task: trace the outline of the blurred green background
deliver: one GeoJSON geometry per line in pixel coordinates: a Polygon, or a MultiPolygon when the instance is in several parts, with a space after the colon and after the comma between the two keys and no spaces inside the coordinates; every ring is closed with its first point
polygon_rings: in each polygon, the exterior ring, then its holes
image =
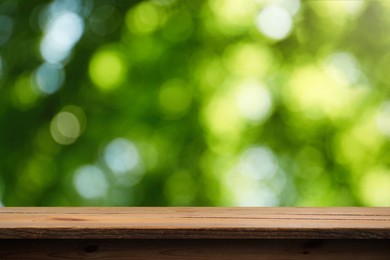
{"type": "Polygon", "coordinates": [[[200,1],[158,0],[142,1],[108,0],[0,1],[0,203],[5,206],[125,206],[129,205],[178,206],[390,206],[390,1],[208,0],[200,1]]]}

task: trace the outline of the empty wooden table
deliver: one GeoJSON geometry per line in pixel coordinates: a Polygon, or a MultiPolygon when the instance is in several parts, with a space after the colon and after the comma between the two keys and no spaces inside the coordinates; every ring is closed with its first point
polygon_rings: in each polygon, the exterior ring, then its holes
{"type": "Polygon", "coordinates": [[[241,208],[195,207],[132,207],[98,208],[86,207],[18,208],[6,207],[0,209],[0,259],[330,259],[390,259],[390,208],[261,208],[257,207],[241,208]]]}

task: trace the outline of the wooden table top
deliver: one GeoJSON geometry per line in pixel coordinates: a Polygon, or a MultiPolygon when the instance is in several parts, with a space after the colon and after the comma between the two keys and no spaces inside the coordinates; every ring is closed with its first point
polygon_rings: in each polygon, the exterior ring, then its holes
{"type": "Polygon", "coordinates": [[[69,239],[210,239],[378,239],[383,238],[390,239],[390,208],[356,208],[352,207],[336,208],[295,208],[281,207],[277,208],[249,207],[230,208],[214,207],[5,207],[0,209],[0,238],[12,239],[17,238],[31,239],[42,238],[69,239]]]}

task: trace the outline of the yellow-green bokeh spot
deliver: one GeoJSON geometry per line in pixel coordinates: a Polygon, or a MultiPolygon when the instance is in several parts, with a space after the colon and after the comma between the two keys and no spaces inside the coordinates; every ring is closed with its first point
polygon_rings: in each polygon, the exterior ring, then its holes
{"type": "Polygon", "coordinates": [[[130,9],[126,15],[126,24],[129,30],[134,33],[141,34],[146,34],[154,32],[157,29],[165,22],[166,16],[165,12],[161,6],[158,6],[150,2],[142,2],[131,9],[130,9]]]}
{"type": "Polygon", "coordinates": [[[224,32],[229,33],[235,32],[235,30],[231,30],[242,27],[245,28],[251,26],[253,23],[254,18],[257,11],[259,9],[257,1],[247,0],[236,1],[234,0],[209,0],[209,7],[214,15],[219,26],[224,32]]]}
{"type": "Polygon", "coordinates": [[[128,66],[123,60],[121,54],[122,53],[115,49],[104,49],[95,53],[90,62],[89,69],[89,74],[92,81],[99,90],[104,91],[110,91],[117,88],[123,81],[125,77],[128,66]]]}
{"type": "Polygon", "coordinates": [[[365,205],[371,206],[375,206],[386,207],[390,206],[390,170],[383,168],[379,168],[367,172],[363,177],[360,182],[360,187],[361,195],[365,205]]]}
{"type": "Polygon", "coordinates": [[[250,77],[256,77],[260,76],[265,75],[267,71],[272,64],[272,60],[269,52],[267,48],[264,48],[259,45],[252,43],[244,43],[240,42],[238,43],[230,44],[225,50],[223,58],[226,66],[232,73],[239,76],[250,77]]]}
{"type": "Polygon", "coordinates": [[[208,51],[198,50],[192,57],[193,75],[196,80],[199,84],[200,90],[206,95],[213,93],[218,86],[222,85],[222,84],[226,77],[227,71],[220,56],[216,55],[214,52],[208,51]]]}
{"type": "Polygon", "coordinates": [[[185,114],[188,110],[191,104],[192,96],[190,90],[183,81],[175,79],[169,81],[164,84],[160,90],[159,97],[159,101],[161,109],[166,116],[175,117],[179,117],[185,114]]]}
{"type": "Polygon", "coordinates": [[[385,138],[381,133],[377,126],[375,119],[375,112],[367,111],[360,119],[356,120],[354,125],[339,134],[339,135],[335,140],[335,145],[337,157],[343,163],[347,164],[352,168],[356,169],[357,172],[364,167],[375,163],[385,142],[385,138]]]}
{"type": "Polygon", "coordinates": [[[207,104],[203,107],[202,120],[205,126],[208,130],[211,136],[224,141],[222,142],[226,144],[231,143],[235,143],[239,138],[241,134],[242,130],[244,126],[244,121],[235,103],[236,98],[235,95],[234,88],[230,86],[229,88],[221,90],[214,94],[207,104]]]}
{"type": "Polygon", "coordinates": [[[322,67],[313,65],[300,68],[293,73],[287,88],[285,88],[283,94],[287,105],[292,111],[301,113],[310,118],[329,118],[334,120],[339,119],[344,119],[350,117],[354,112],[359,104],[359,100],[367,94],[363,88],[356,88],[350,85],[346,82],[340,80],[332,74],[329,70],[322,67]]]}
{"type": "Polygon", "coordinates": [[[31,75],[27,74],[18,77],[11,91],[12,102],[14,106],[20,110],[27,110],[35,105],[35,104],[39,98],[39,95],[35,88],[31,75]]]}
{"type": "MultiPolygon", "coordinates": [[[[349,24],[347,23],[351,21],[351,18],[359,17],[359,16],[365,9],[368,1],[311,1],[308,4],[319,16],[321,18],[327,23],[326,29],[328,30],[332,29],[337,31],[338,30],[349,24]]],[[[389,1],[380,1],[384,4],[389,1]]]]}

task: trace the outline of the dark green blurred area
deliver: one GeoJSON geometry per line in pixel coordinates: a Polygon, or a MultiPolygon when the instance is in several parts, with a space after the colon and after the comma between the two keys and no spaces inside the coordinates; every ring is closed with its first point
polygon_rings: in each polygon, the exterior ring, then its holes
{"type": "Polygon", "coordinates": [[[174,206],[390,206],[390,104],[389,100],[390,58],[390,1],[355,1],[219,0],[197,1],[160,0],[142,1],[89,0],[45,1],[8,1],[0,0],[0,203],[5,206],[125,206],[129,205],[174,206]]]}

